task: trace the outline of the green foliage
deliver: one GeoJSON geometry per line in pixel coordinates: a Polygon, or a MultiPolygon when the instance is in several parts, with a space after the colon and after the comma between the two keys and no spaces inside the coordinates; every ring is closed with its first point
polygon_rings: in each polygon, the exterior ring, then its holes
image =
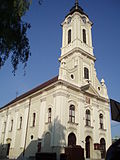
{"type": "Polygon", "coordinates": [[[0,70],[1,68],[9,57],[11,58],[11,63],[13,67],[13,72],[15,73],[19,63],[21,63],[26,67],[28,59],[30,55],[30,50],[29,41],[26,35],[27,29],[31,28],[30,27],[30,24],[26,22],[22,21],[22,16],[24,16],[26,12],[29,8],[31,1],[29,0],[0,0],[0,70]]]}

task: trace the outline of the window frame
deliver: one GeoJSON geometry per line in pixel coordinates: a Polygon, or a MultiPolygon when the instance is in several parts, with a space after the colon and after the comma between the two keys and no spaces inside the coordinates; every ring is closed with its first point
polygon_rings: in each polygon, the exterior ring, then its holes
{"type": "Polygon", "coordinates": [[[36,119],[36,113],[34,111],[33,116],[32,127],[35,127],[36,119]]]}
{"type": "Polygon", "coordinates": [[[83,37],[83,41],[86,45],[87,41],[86,34],[86,29],[84,29],[82,31],[83,37]]]}
{"type": "Polygon", "coordinates": [[[13,129],[13,119],[11,119],[11,122],[10,131],[14,130],[13,129]]]}
{"type": "Polygon", "coordinates": [[[75,123],[75,106],[73,104],[69,106],[69,122],[74,123],[75,123]]]}
{"type": "Polygon", "coordinates": [[[68,44],[72,43],[71,42],[71,34],[72,32],[70,28],[68,31],[68,44]]]}
{"type": "Polygon", "coordinates": [[[19,129],[23,128],[22,127],[22,116],[20,116],[20,117],[19,121],[20,119],[19,125],[19,129]]]}
{"type": "Polygon", "coordinates": [[[89,69],[86,67],[84,67],[84,79],[89,79],[89,69]]]}
{"type": "Polygon", "coordinates": [[[100,128],[100,129],[104,129],[103,116],[102,112],[101,114],[100,112],[99,116],[100,128]]]}
{"type": "Polygon", "coordinates": [[[52,113],[52,108],[50,108],[52,107],[48,108],[48,123],[51,123],[52,113]]]}
{"type": "Polygon", "coordinates": [[[91,113],[89,109],[87,109],[85,113],[86,115],[86,126],[91,126],[91,113]]]}

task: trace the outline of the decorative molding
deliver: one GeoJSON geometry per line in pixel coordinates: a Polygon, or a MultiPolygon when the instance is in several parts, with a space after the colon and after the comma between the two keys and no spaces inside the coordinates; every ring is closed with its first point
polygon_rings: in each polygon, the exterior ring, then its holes
{"type": "Polygon", "coordinates": [[[106,132],[100,132],[99,136],[100,135],[99,137],[103,137],[102,136],[106,137],[106,132]]]}
{"type": "Polygon", "coordinates": [[[85,130],[85,134],[86,136],[84,137],[90,136],[92,139],[93,135],[93,130],[85,130]]]}
{"type": "MultiPolygon", "coordinates": [[[[59,59],[59,61],[60,61],[67,56],[72,55],[70,54],[74,54],[74,52],[79,52],[83,55],[88,57],[93,60],[96,61],[96,60],[95,56],[94,56],[89,53],[78,47],[75,48],[61,56],[59,59]]],[[[66,48],[66,46],[63,48],[62,49],[66,48]]],[[[91,49],[93,49],[92,47],[91,49]]]]}
{"type": "Polygon", "coordinates": [[[72,104],[76,106],[74,107],[78,106],[78,103],[75,101],[71,99],[69,100],[68,101],[69,106],[71,104],[72,106],[72,104]]]}
{"type": "Polygon", "coordinates": [[[68,124],[77,126],[79,124],[77,123],[68,121],[68,124]]]}
{"type": "Polygon", "coordinates": [[[41,97],[40,102],[46,101],[46,97],[42,98],[41,97]]]}
{"type": "Polygon", "coordinates": [[[91,130],[92,129],[95,127],[91,126],[85,125],[86,128],[91,130]]]}
{"type": "Polygon", "coordinates": [[[70,96],[70,94],[60,91],[58,92],[53,94],[53,97],[60,96],[65,96],[67,98],[71,97],[70,96]]]}
{"type": "Polygon", "coordinates": [[[90,108],[88,109],[93,110],[93,106],[88,104],[84,106],[85,109],[90,108]]]}
{"type": "Polygon", "coordinates": [[[100,132],[106,132],[107,130],[103,128],[104,129],[100,128],[99,127],[100,132]]]}
{"type": "Polygon", "coordinates": [[[77,71],[78,67],[79,66],[75,66],[75,67],[70,69],[66,69],[68,73],[72,73],[76,71],[77,71]]]}
{"type": "Polygon", "coordinates": [[[105,111],[103,109],[99,109],[98,112],[104,114],[105,116],[105,111]]]}

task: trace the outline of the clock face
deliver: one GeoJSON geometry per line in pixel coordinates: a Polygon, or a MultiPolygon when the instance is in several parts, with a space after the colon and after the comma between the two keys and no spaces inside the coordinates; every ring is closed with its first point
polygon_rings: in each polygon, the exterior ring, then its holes
{"type": "Polygon", "coordinates": [[[86,17],[82,17],[83,24],[84,22],[86,25],[86,17]]]}
{"type": "Polygon", "coordinates": [[[71,17],[69,17],[67,21],[68,24],[71,23],[71,17]]]}

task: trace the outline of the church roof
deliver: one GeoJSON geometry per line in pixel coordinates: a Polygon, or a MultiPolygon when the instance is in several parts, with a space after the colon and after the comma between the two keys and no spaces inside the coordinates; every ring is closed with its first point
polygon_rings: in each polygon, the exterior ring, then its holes
{"type": "Polygon", "coordinates": [[[74,6],[69,10],[71,11],[67,14],[66,18],[68,15],[71,15],[75,12],[79,12],[80,14],[85,15],[88,17],[88,16],[84,11],[81,6],[80,7],[78,1],[76,1],[74,6]]]}
{"type": "Polygon", "coordinates": [[[23,99],[24,98],[25,98],[30,95],[31,95],[36,92],[54,83],[58,81],[58,76],[55,77],[45,82],[40,85],[25,93],[16,98],[1,108],[0,109],[0,110],[8,106],[13,104],[18,101],[23,99]]]}

